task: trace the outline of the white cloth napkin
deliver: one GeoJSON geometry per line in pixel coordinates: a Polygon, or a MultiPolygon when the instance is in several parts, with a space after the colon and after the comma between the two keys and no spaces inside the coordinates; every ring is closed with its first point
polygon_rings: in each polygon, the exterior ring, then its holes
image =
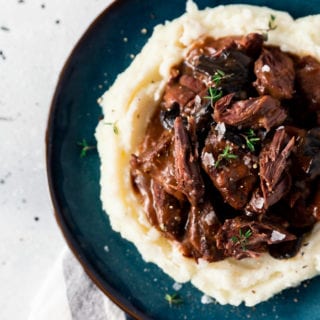
{"type": "Polygon", "coordinates": [[[124,313],[100,291],[86,274],[80,264],[69,250],[65,249],[56,262],[38,295],[34,300],[28,320],[96,320],[125,320],[126,318],[124,313]]]}

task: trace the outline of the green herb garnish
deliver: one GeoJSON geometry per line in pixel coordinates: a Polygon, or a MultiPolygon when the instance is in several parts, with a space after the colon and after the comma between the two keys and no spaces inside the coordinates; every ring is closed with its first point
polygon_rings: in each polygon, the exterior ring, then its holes
{"type": "Polygon", "coordinates": [[[246,144],[248,148],[251,152],[254,152],[255,150],[255,145],[259,140],[260,142],[260,138],[256,136],[256,135],[253,129],[250,129],[246,134],[242,134],[246,142],[246,144]]]}
{"type": "Polygon", "coordinates": [[[211,105],[212,105],[218,100],[222,97],[222,90],[216,89],[218,88],[210,87],[209,86],[208,93],[209,91],[209,96],[205,96],[204,98],[206,99],[210,99],[211,105]]]}
{"type": "Polygon", "coordinates": [[[175,305],[180,304],[183,302],[183,301],[177,293],[175,293],[171,295],[170,294],[166,294],[165,296],[165,300],[169,303],[170,307],[175,304],[175,305]]]}
{"type": "Polygon", "coordinates": [[[262,34],[264,38],[265,41],[269,40],[268,39],[268,32],[276,29],[277,27],[277,25],[275,21],[276,20],[276,16],[272,14],[271,13],[269,19],[268,23],[268,27],[262,34]]]}
{"type": "Polygon", "coordinates": [[[249,229],[244,233],[243,234],[242,229],[239,229],[239,235],[237,236],[233,236],[230,240],[236,244],[239,243],[243,251],[245,251],[247,250],[246,246],[247,246],[248,239],[252,236],[252,232],[251,229],[249,229]]]}
{"type": "Polygon", "coordinates": [[[219,69],[217,69],[215,73],[214,73],[212,77],[212,81],[214,82],[216,86],[219,86],[220,85],[222,80],[225,79],[232,77],[233,74],[227,74],[223,71],[219,69]]]}
{"type": "Polygon", "coordinates": [[[103,124],[107,125],[112,126],[114,134],[117,135],[119,134],[119,130],[117,125],[117,121],[115,122],[106,122],[103,124]]]}
{"type": "Polygon", "coordinates": [[[88,151],[91,150],[96,149],[96,146],[90,145],[88,143],[86,140],[87,139],[82,139],[82,141],[77,143],[77,145],[81,147],[80,158],[82,158],[86,157],[88,151]]]}
{"type": "Polygon", "coordinates": [[[272,14],[271,14],[269,19],[268,26],[268,31],[275,30],[277,27],[276,23],[275,25],[276,16],[272,14]]]}
{"type": "Polygon", "coordinates": [[[222,160],[224,159],[229,160],[238,158],[238,156],[234,154],[230,153],[230,145],[227,145],[221,154],[218,155],[218,158],[216,162],[215,163],[214,167],[217,168],[222,160]]]}

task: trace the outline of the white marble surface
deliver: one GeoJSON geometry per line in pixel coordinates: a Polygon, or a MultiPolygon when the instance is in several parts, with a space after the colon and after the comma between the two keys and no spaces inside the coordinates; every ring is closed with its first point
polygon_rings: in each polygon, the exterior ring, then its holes
{"type": "Polygon", "coordinates": [[[33,299],[39,289],[52,265],[65,245],[62,235],[56,224],[47,185],[45,162],[45,132],[50,103],[60,70],[74,45],[92,21],[104,8],[110,4],[111,0],[0,0],[0,163],[0,319],[7,320],[26,319],[33,299]]]}

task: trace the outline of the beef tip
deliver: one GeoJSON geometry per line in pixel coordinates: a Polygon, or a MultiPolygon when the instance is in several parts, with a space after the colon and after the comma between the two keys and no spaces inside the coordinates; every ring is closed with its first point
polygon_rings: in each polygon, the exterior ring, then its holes
{"type": "Polygon", "coordinates": [[[182,237],[187,218],[187,203],[178,201],[175,197],[166,192],[164,188],[158,183],[154,180],[152,180],[151,187],[153,199],[153,206],[157,220],[156,224],[160,230],[164,232],[167,237],[178,240],[182,237]]]}
{"type": "Polygon", "coordinates": [[[174,124],[174,153],[175,175],[179,190],[185,195],[193,206],[195,206],[203,201],[204,191],[205,193],[205,186],[201,174],[196,153],[192,145],[190,137],[181,117],[176,117],[174,124]]]}
{"type": "Polygon", "coordinates": [[[153,179],[163,186],[167,193],[172,195],[181,201],[186,199],[183,193],[179,190],[174,172],[175,164],[173,154],[174,145],[173,144],[173,134],[168,131],[164,131],[159,138],[158,141],[153,141],[153,143],[147,143],[148,137],[146,136],[144,145],[139,155],[132,155],[130,164],[132,169],[131,172],[135,186],[139,190],[141,194],[146,195],[145,201],[148,201],[148,193],[146,188],[150,188],[150,180],[153,179]],[[146,177],[143,179],[138,177],[140,176],[138,175],[146,177]]]}
{"type": "Polygon", "coordinates": [[[306,137],[305,136],[305,141],[302,146],[302,153],[305,158],[309,159],[309,166],[307,166],[306,171],[306,172],[311,179],[314,179],[320,175],[320,127],[316,127],[308,131],[306,137]]]}
{"type": "Polygon", "coordinates": [[[248,198],[253,188],[257,178],[257,173],[251,164],[256,162],[255,156],[249,153],[243,153],[238,146],[221,138],[219,132],[212,130],[205,142],[205,145],[202,151],[201,159],[203,168],[210,178],[214,185],[219,191],[225,201],[231,206],[236,209],[242,209],[248,201],[248,198]],[[233,159],[223,159],[221,156],[227,147],[234,156],[233,159]]]}
{"type": "Polygon", "coordinates": [[[309,212],[313,214],[311,215],[317,220],[315,221],[320,221],[320,181],[317,181],[316,186],[315,193],[312,200],[311,204],[308,207],[309,212]]]}
{"type": "Polygon", "coordinates": [[[163,101],[162,105],[165,109],[170,110],[174,104],[177,104],[182,107],[186,105],[189,101],[195,97],[195,93],[187,87],[183,86],[178,83],[174,83],[172,84],[167,86],[163,97],[163,101]]]}
{"type": "Polygon", "coordinates": [[[260,184],[264,199],[264,207],[267,208],[278,201],[290,190],[291,182],[291,176],[288,172],[289,166],[289,156],[295,145],[295,139],[293,136],[289,141],[289,137],[286,133],[284,127],[277,129],[273,137],[272,141],[263,148],[260,154],[259,159],[260,173],[259,171],[260,179],[260,184]]]}
{"type": "Polygon", "coordinates": [[[249,34],[234,42],[238,43],[237,44],[240,50],[244,52],[255,60],[257,59],[261,52],[264,39],[263,35],[258,33],[249,33],[249,34]]]}
{"type": "Polygon", "coordinates": [[[212,56],[200,56],[198,62],[195,67],[196,72],[204,74],[208,77],[206,81],[208,85],[212,84],[222,89],[224,94],[235,93],[237,97],[246,97],[246,94],[252,80],[251,70],[250,65],[253,63],[251,58],[244,53],[232,48],[230,49],[226,49],[219,51],[212,56]],[[213,76],[218,72],[223,72],[223,75],[217,84],[213,82],[213,76]]]}
{"type": "Polygon", "coordinates": [[[263,48],[260,57],[256,60],[254,68],[257,80],[253,83],[260,95],[270,95],[275,98],[280,100],[283,99],[291,99],[294,91],[294,85],[295,75],[294,64],[292,60],[289,55],[281,51],[279,48],[270,47],[268,48],[263,48]]]}
{"type": "Polygon", "coordinates": [[[260,253],[266,251],[269,245],[294,240],[296,237],[284,229],[269,223],[250,220],[244,217],[237,217],[233,219],[227,219],[221,227],[216,236],[217,249],[224,250],[224,257],[233,257],[237,259],[241,259],[250,257],[254,258],[258,257],[260,253]]]}
{"type": "MultiPolygon", "coordinates": [[[[314,58],[310,56],[307,56],[302,58],[298,64],[296,73],[297,81],[299,88],[307,99],[308,103],[309,110],[314,111],[320,111],[320,63],[314,58]]],[[[303,110],[300,112],[304,112],[303,110]]]]}
{"type": "Polygon", "coordinates": [[[201,38],[193,44],[188,53],[187,54],[186,60],[188,64],[194,67],[198,62],[199,57],[202,56],[212,56],[217,53],[216,52],[227,48],[234,47],[234,37],[225,37],[217,39],[210,37],[204,37],[206,38],[201,38]]]}
{"type": "Polygon", "coordinates": [[[232,126],[241,126],[245,128],[251,127],[252,129],[264,128],[268,131],[273,127],[277,126],[283,123],[287,116],[286,112],[280,105],[280,101],[268,95],[255,98],[250,98],[246,100],[237,101],[232,103],[233,93],[218,100],[215,104],[214,114],[213,117],[216,122],[223,122],[232,126]]]}
{"type": "Polygon", "coordinates": [[[167,85],[165,89],[164,95],[163,97],[162,108],[166,110],[171,110],[175,104],[179,105],[181,110],[189,101],[193,100],[195,96],[206,88],[205,84],[200,80],[188,74],[181,74],[181,76],[179,71],[179,75],[171,79],[167,85]]]}
{"type": "Polygon", "coordinates": [[[181,247],[182,253],[186,256],[192,256],[197,259],[201,258],[206,260],[210,262],[215,261],[221,260],[222,256],[221,252],[216,247],[215,239],[215,235],[220,226],[220,223],[217,217],[214,209],[211,203],[207,200],[198,206],[194,206],[190,209],[189,214],[188,221],[186,227],[186,231],[185,238],[183,242],[181,247]]]}
{"type": "Polygon", "coordinates": [[[204,83],[198,79],[192,76],[187,74],[183,74],[180,78],[179,80],[179,84],[184,87],[189,89],[195,93],[196,94],[197,94],[204,90],[206,87],[204,83]]]}

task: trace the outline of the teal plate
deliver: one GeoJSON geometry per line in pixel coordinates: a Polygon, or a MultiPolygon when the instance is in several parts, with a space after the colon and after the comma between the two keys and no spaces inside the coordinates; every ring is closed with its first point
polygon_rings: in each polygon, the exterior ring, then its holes
{"type": "MultiPolygon", "coordinates": [[[[199,320],[228,319],[270,319],[311,320],[320,319],[320,277],[303,284],[298,288],[289,289],[269,300],[253,308],[224,306],[216,304],[201,304],[202,293],[189,284],[184,284],[178,295],[184,300],[182,304],[170,306],[164,298],[166,293],[172,294],[174,282],[157,267],[142,260],[135,247],[111,229],[107,216],[102,210],[99,195],[99,159],[96,151],[90,151],[85,158],[79,158],[80,150],[77,142],[86,139],[89,144],[95,144],[94,131],[101,115],[101,110],[96,101],[112,83],[119,72],[123,71],[130,63],[133,55],[138,53],[150,35],[155,25],[174,18],[182,14],[185,8],[185,1],[181,0],[160,1],[142,0],[118,0],[103,12],[90,27],[76,46],[62,71],[53,100],[47,131],[47,160],[48,178],[57,220],[69,245],[82,264],[89,275],[102,291],[132,316],[138,319],[157,319],[162,320],[195,319],[199,320]],[[146,29],[147,33],[140,31],[146,29]]],[[[252,0],[241,3],[264,5],[289,12],[295,17],[320,13],[320,4],[318,0],[308,1],[292,0],[286,1],[252,0]]],[[[239,1],[197,0],[200,8],[222,4],[239,3],[239,1]]]]}

